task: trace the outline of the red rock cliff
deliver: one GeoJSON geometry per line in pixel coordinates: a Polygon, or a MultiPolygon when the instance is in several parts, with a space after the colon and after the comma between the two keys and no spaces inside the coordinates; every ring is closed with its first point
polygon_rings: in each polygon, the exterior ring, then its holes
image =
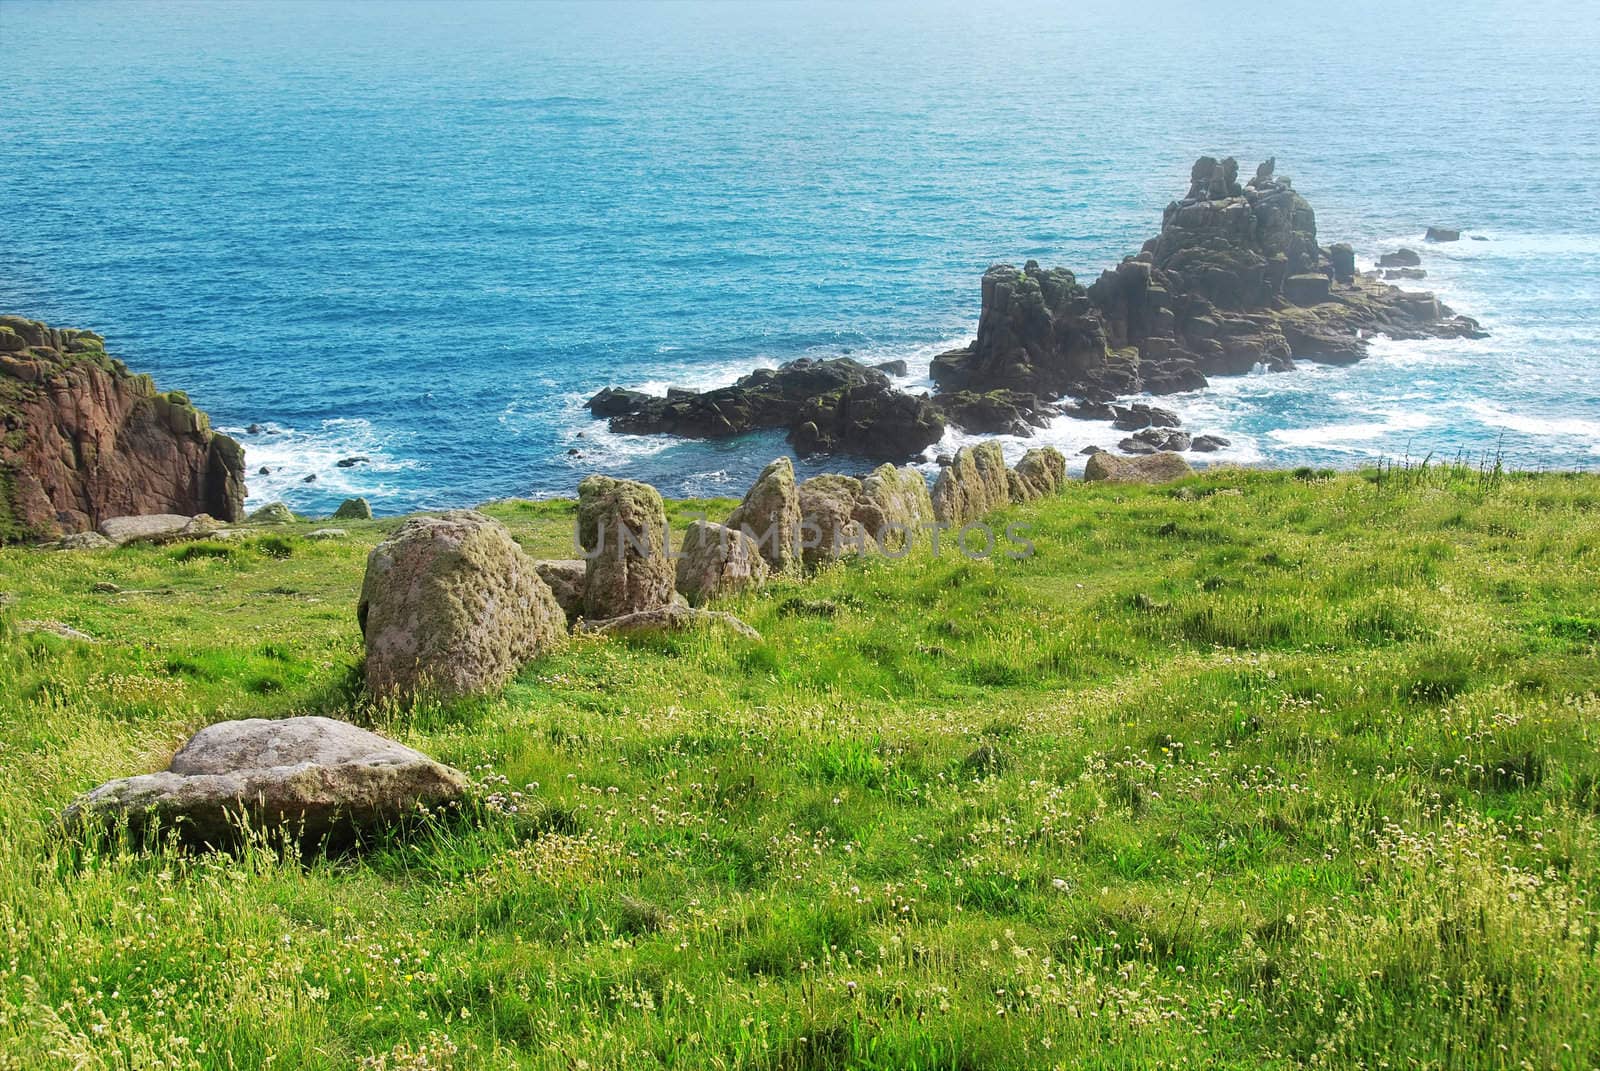
{"type": "Polygon", "coordinates": [[[149,375],[135,375],[105,352],[103,339],[90,331],[57,328],[15,316],[0,316],[0,542],[48,538],[94,528],[106,518],[154,513],[207,514],[228,522],[240,518],[245,491],[242,447],[231,438],[211,431],[208,418],[180,392],[158,393],[149,375]]]}

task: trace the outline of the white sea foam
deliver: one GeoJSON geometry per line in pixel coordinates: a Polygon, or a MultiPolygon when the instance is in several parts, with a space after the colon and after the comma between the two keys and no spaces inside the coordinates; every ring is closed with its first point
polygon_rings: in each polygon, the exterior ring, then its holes
{"type": "Polygon", "coordinates": [[[1540,437],[1572,437],[1588,439],[1600,439],[1600,421],[1571,418],[1544,417],[1508,411],[1500,405],[1480,400],[1464,402],[1464,407],[1482,423],[1488,426],[1540,437]]]}
{"type": "Polygon", "coordinates": [[[417,459],[395,457],[369,422],[358,418],[324,419],[316,428],[304,429],[269,423],[255,436],[239,428],[220,429],[238,439],[245,448],[246,481],[249,493],[247,509],[276,500],[292,501],[309,492],[324,495],[362,496],[377,501],[402,491],[387,476],[424,467],[417,459]],[[346,468],[338,467],[339,460],[364,456],[368,461],[346,468]],[[317,477],[313,483],[305,483],[307,475],[317,477]],[[258,471],[264,467],[271,471],[266,476],[258,471]]]}

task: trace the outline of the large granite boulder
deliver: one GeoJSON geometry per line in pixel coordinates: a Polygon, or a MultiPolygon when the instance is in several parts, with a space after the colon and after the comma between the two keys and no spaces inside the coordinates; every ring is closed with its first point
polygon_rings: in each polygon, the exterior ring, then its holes
{"type": "Polygon", "coordinates": [[[799,488],[802,561],[807,569],[814,570],[846,557],[877,550],[876,533],[885,530],[884,517],[880,509],[866,497],[861,481],[844,475],[822,475],[804,481],[799,488]]]}
{"type": "Polygon", "coordinates": [[[1002,450],[997,442],[987,441],[975,446],[963,447],[956,453],[951,464],[942,469],[935,483],[931,498],[936,519],[945,525],[960,528],[1011,502],[1011,488],[1002,450]]]}
{"type": "Polygon", "coordinates": [[[205,513],[231,523],[241,517],[245,493],[243,449],[235,440],[212,430],[209,419],[182,391],[158,392],[150,376],[134,374],[104,350],[104,340],[94,332],[58,327],[16,316],[0,316],[0,542],[44,540],[94,529],[108,518],[162,514],[190,516],[205,513]]]}
{"type": "Polygon", "coordinates": [[[538,560],[534,564],[537,573],[550,589],[570,624],[582,615],[585,587],[587,576],[587,562],[581,559],[538,560]]]}
{"type": "Polygon", "coordinates": [[[1164,483],[1194,475],[1194,470],[1180,455],[1170,452],[1162,452],[1127,458],[1123,458],[1107,452],[1101,452],[1090,456],[1086,465],[1084,480],[1090,482],[1133,483],[1164,483]]]}
{"type": "Polygon", "coordinates": [[[783,572],[800,564],[799,534],[801,515],[797,484],[792,463],[788,457],[780,457],[765,467],[740,504],[726,519],[726,526],[749,536],[757,542],[763,557],[774,572],[783,572]]]}
{"type": "Polygon", "coordinates": [[[1055,447],[1043,447],[1029,450],[1010,473],[1008,480],[1011,500],[1020,504],[1055,495],[1066,486],[1066,459],[1055,447]]]}
{"type": "Polygon", "coordinates": [[[297,519],[291,510],[283,502],[272,502],[261,507],[249,514],[246,519],[248,523],[266,525],[289,524],[295,523],[297,519]]]}
{"type": "Polygon", "coordinates": [[[591,475],[579,485],[578,528],[587,563],[584,591],[584,615],[590,622],[617,617],[669,604],[672,600],[676,576],[670,552],[664,504],[658,491],[644,483],[591,475]]]}
{"type": "Polygon", "coordinates": [[[685,532],[676,566],[676,591],[696,606],[719,596],[758,586],[767,579],[769,567],[756,542],[741,531],[706,521],[695,521],[685,532]]]}
{"type": "Polygon", "coordinates": [[[382,835],[430,811],[459,802],[469,790],[466,775],[393,741],[346,723],[322,717],[298,717],[281,720],[252,719],[217,723],[201,730],[176,753],[166,771],[108,782],[72,801],[62,816],[67,829],[124,828],[136,844],[154,833],[175,835],[186,847],[229,848],[239,844],[244,828],[288,840],[306,851],[344,848],[364,837],[382,835]]]}
{"type": "Polygon", "coordinates": [[[447,696],[488,692],[503,686],[523,665],[558,644],[566,633],[564,613],[530,559],[501,524],[475,511],[462,510],[411,519],[370,552],[357,614],[366,644],[365,675],[367,692],[379,697],[403,699],[422,692],[447,696]]]}
{"type": "Polygon", "coordinates": [[[175,514],[153,514],[149,515],[108,518],[99,525],[99,534],[113,543],[119,545],[136,542],[168,542],[179,538],[187,532],[197,535],[202,534],[199,529],[193,526],[193,517],[175,514]]]}
{"type": "Polygon", "coordinates": [[[758,369],[728,386],[704,392],[671,391],[664,397],[639,398],[610,388],[589,400],[594,415],[610,415],[610,428],[619,432],[710,438],[727,437],[761,429],[786,428],[797,452],[802,455],[838,452],[885,459],[912,458],[944,435],[944,416],[928,399],[895,391],[885,373],[848,358],[821,359],[802,358],[773,369],[758,369]]]}
{"type": "Polygon", "coordinates": [[[367,499],[360,497],[345,499],[329,519],[336,520],[373,520],[373,513],[367,499]]]}

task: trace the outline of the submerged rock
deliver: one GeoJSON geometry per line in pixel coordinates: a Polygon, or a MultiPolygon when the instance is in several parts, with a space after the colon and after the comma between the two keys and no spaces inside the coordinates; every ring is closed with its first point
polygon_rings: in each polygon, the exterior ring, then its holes
{"type": "Polygon", "coordinates": [[[1431,242],[1451,242],[1458,241],[1462,235],[1459,229],[1431,226],[1426,230],[1425,240],[1431,242]]]}
{"type": "Polygon", "coordinates": [[[375,696],[402,699],[424,692],[448,696],[488,692],[503,686],[523,665],[558,644],[565,633],[565,616],[533,564],[501,524],[475,511],[459,510],[437,516],[413,517],[370,553],[357,612],[364,640],[366,689],[375,696]]]}
{"type": "Polygon", "coordinates": [[[284,838],[306,851],[343,848],[365,837],[380,835],[421,814],[463,800],[469,787],[465,775],[380,735],[325,717],[298,717],[275,721],[254,719],[216,723],[198,732],[173,758],[167,771],[108,782],[72,801],[62,816],[67,829],[125,828],[136,844],[154,832],[173,833],[186,847],[227,849],[240,843],[242,827],[284,838]]]}

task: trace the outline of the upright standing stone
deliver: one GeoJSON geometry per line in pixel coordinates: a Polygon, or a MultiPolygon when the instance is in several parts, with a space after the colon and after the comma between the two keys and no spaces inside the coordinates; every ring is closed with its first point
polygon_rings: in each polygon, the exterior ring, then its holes
{"type": "Polygon", "coordinates": [[[726,527],[749,534],[758,544],[762,556],[774,572],[781,572],[799,565],[800,555],[797,544],[801,513],[794,470],[789,457],[781,457],[766,466],[741,503],[727,518],[726,527]]]}
{"type": "Polygon", "coordinates": [[[667,605],[672,600],[676,572],[669,555],[664,504],[657,490],[643,483],[592,475],[579,485],[578,535],[587,560],[584,594],[584,616],[593,622],[667,605]]]}

